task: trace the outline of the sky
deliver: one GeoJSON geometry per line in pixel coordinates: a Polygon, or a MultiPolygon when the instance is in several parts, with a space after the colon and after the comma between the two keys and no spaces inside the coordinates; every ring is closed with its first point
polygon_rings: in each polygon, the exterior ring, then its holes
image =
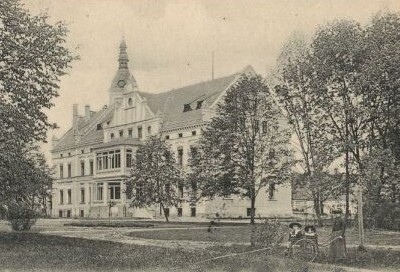
{"type": "MultiPolygon", "coordinates": [[[[67,45],[81,59],[74,62],[67,75],[62,78],[60,84],[59,97],[54,100],[55,106],[47,112],[51,122],[56,122],[60,128],[49,133],[49,140],[54,135],[60,138],[72,125],[72,105],[77,102],[81,115],[85,105],[90,105],[92,110],[98,110],[108,102],[108,90],[117,67],[118,47],[123,36],[127,44],[130,61],[129,66],[137,81],[141,91],[156,93],[211,79],[212,52],[214,52],[214,62],[215,78],[237,72],[251,64],[257,72],[265,76],[274,66],[282,45],[293,33],[300,32],[311,37],[318,27],[336,19],[353,19],[363,24],[367,23],[378,11],[400,11],[400,0],[230,0],[47,0],[22,0],[26,8],[34,15],[46,11],[52,23],[59,21],[65,22],[69,30],[67,45]]],[[[50,145],[43,145],[44,152],[49,155],[50,145]]]]}

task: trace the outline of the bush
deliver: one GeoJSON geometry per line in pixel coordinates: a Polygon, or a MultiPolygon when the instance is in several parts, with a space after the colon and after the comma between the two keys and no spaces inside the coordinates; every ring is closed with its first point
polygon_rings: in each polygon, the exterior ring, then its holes
{"type": "Polygon", "coordinates": [[[271,247],[272,249],[278,247],[282,242],[286,235],[288,231],[287,226],[281,223],[276,220],[265,220],[264,223],[253,226],[251,241],[252,245],[259,247],[271,247]]]}
{"type": "Polygon", "coordinates": [[[391,203],[385,202],[375,205],[371,205],[371,206],[364,219],[364,226],[367,228],[380,228],[390,230],[400,231],[400,203],[391,203]]]}
{"type": "Polygon", "coordinates": [[[12,229],[16,231],[23,231],[30,230],[33,225],[35,224],[39,214],[35,208],[29,205],[21,204],[13,204],[15,205],[10,205],[10,206],[7,211],[6,214],[7,219],[11,224],[12,229]]]}

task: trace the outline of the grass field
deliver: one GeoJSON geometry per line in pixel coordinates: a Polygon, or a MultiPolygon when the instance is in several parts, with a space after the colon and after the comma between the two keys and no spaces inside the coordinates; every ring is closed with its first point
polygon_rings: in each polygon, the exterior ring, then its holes
{"type": "Polygon", "coordinates": [[[170,249],[146,246],[125,245],[119,243],[53,236],[49,236],[36,233],[8,233],[2,232],[0,236],[0,257],[1,271],[168,271],[257,271],[332,271],[340,271],[329,265],[315,267],[311,265],[302,263],[295,263],[290,260],[268,256],[263,253],[239,256],[197,264],[194,263],[204,260],[229,253],[232,251],[241,252],[249,249],[245,247],[215,247],[209,250],[198,250],[170,249]]]}
{"type": "MultiPolygon", "coordinates": [[[[208,241],[224,243],[249,243],[250,239],[251,228],[248,226],[242,226],[240,227],[229,227],[217,228],[210,232],[205,229],[193,229],[173,230],[153,232],[131,232],[129,236],[147,239],[168,240],[180,240],[203,241],[208,241]]],[[[397,246],[400,245],[400,233],[398,233],[387,231],[383,231],[365,230],[365,240],[366,244],[377,245],[397,246]]],[[[356,229],[347,229],[346,236],[347,244],[358,244],[358,234],[356,229]]],[[[322,228],[318,229],[319,243],[323,243],[329,240],[330,229],[322,228]]]]}
{"type": "MultiPolygon", "coordinates": [[[[148,239],[169,240],[181,240],[204,241],[223,243],[248,243],[251,231],[249,226],[234,227],[214,229],[211,233],[204,229],[190,229],[174,230],[151,232],[131,232],[129,235],[133,237],[148,239]]],[[[340,262],[339,264],[348,266],[369,268],[371,269],[396,268],[400,267],[400,251],[377,249],[369,249],[365,252],[360,252],[354,247],[348,247],[348,259],[340,262]]],[[[400,245],[400,238],[398,234],[392,232],[378,231],[372,231],[368,230],[366,233],[366,242],[370,244],[387,245],[400,245]]],[[[320,263],[332,263],[327,256],[328,252],[328,247],[321,247],[321,254],[317,261],[320,263]]],[[[347,231],[347,244],[356,244],[358,238],[353,228],[347,231]]],[[[328,229],[319,229],[319,244],[328,241],[329,233],[328,229]]]]}

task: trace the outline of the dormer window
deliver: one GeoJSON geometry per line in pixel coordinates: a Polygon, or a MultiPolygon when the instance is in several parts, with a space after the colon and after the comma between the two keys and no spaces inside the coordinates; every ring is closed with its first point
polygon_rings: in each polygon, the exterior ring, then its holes
{"type": "Polygon", "coordinates": [[[199,100],[201,101],[197,101],[197,104],[196,109],[201,109],[203,102],[203,100],[199,100]]]}
{"type": "Polygon", "coordinates": [[[191,111],[192,110],[190,104],[184,104],[184,107],[183,112],[191,111]]]}
{"type": "Polygon", "coordinates": [[[97,130],[101,130],[102,128],[101,124],[97,124],[97,130]]]}

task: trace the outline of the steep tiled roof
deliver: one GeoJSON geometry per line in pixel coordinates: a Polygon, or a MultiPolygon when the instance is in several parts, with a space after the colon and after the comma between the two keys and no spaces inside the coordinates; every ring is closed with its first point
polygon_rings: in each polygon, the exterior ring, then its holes
{"type": "Polygon", "coordinates": [[[227,76],[209,81],[191,85],[165,92],[156,94],[143,92],[138,93],[143,97],[145,97],[151,110],[155,113],[161,112],[164,121],[163,124],[163,129],[167,129],[175,127],[193,124],[202,120],[201,111],[202,110],[196,109],[198,101],[203,101],[201,108],[204,108],[210,106],[229,85],[233,83],[238,74],[232,74],[234,75],[227,76]],[[185,104],[189,104],[191,110],[184,112],[183,111],[185,104]]]}
{"type": "MultiPolygon", "coordinates": [[[[78,129],[81,135],[81,140],[77,145],[82,145],[99,142],[103,141],[103,130],[97,130],[97,124],[102,123],[111,118],[112,108],[105,108],[101,110],[92,114],[89,120],[85,120],[83,117],[79,117],[78,125],[78,129]]],[[[54,151],[60,150],[68,148],[75,146],[75,138],[73,128],[71,128],[61,137],[57,143],[53,148],[54,151]]]]}
{"type": "MultiPolygon", "coordinates": [[[[217,99],[235,80],[240,73],[230,75],[205,82],[198,83],[158,94],[153,93],[139,92],[142,97],[146,99],[149,107],[154,113],[162,116],[163,122],[162,130],[167,130],[187,126],[203,124],[202,109],[209,108],[217,99]],[[185,104],[190,106],[190,110],[184,111],[185,104]]],[[[105,122],[112,118],[114,106],[112,106],[107,109],[103,109],[97,112],[92,114],[89,120],[85,120],[83,117],[79,117],[78,128],[81,137],[79,143],[75,143],[75,139],[74,132],[72,128],[65,133],[53,148],[56,151],[80,145],[96,144],[103,142],[103,130],[97,130],[97,124],[105,122]]],[[[137,84],[127,68],[118,71],[112,82],[111,89],[118,88],[117,83],[121,78],[125,80],[130,80],[132,84],[137,84]]]]}

